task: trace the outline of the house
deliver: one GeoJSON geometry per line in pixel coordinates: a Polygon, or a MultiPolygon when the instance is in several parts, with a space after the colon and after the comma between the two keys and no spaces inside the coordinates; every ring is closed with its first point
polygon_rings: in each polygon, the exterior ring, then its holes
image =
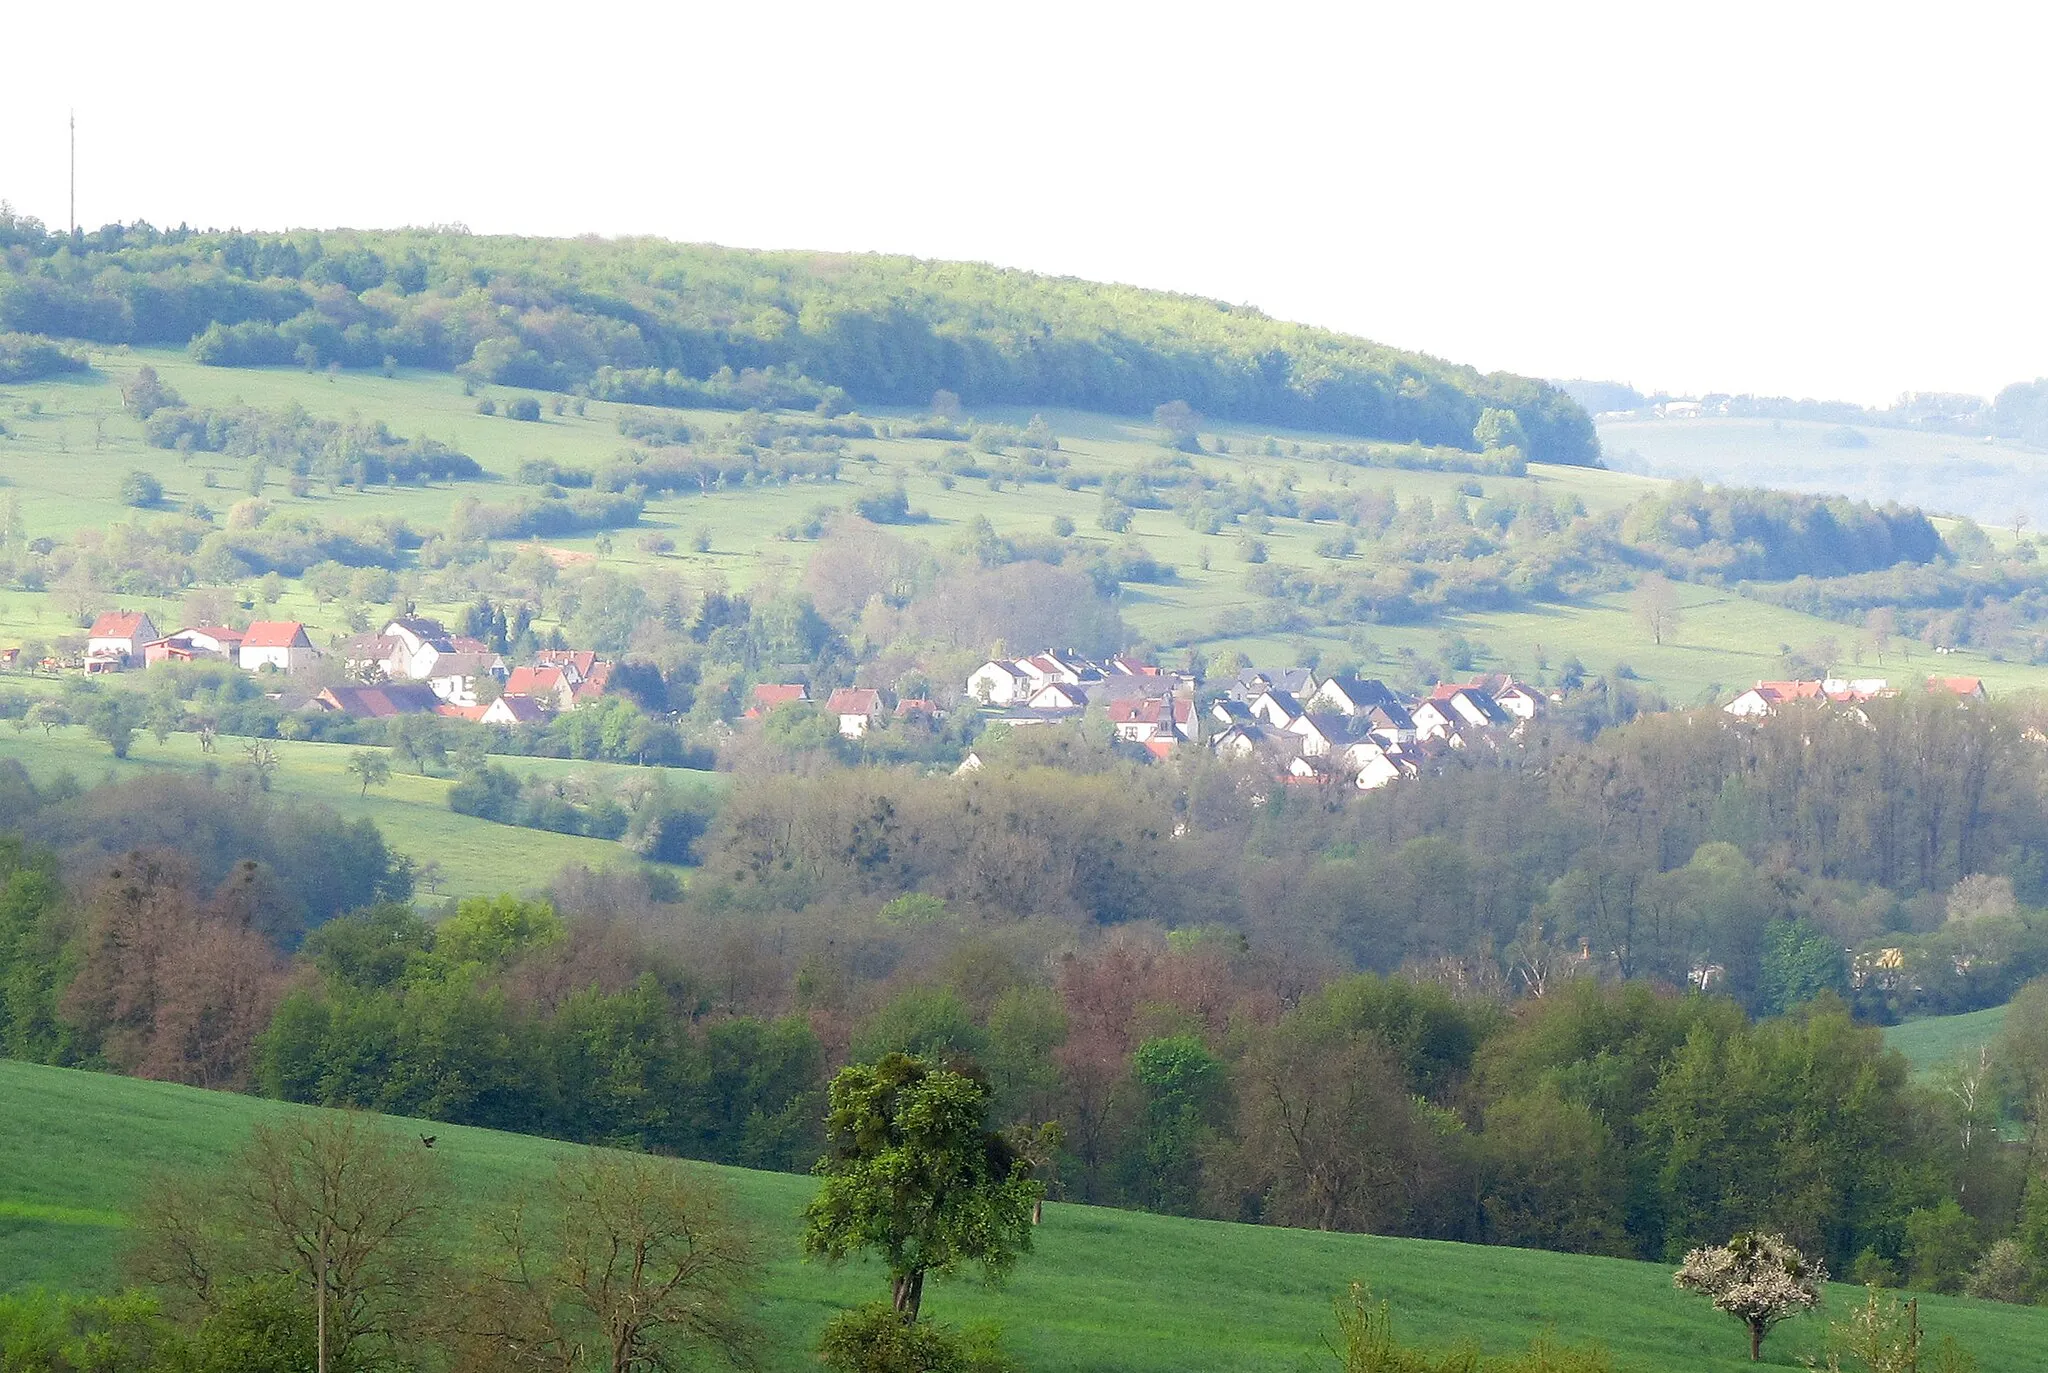
{"type": "Polygon", "coordinates": [[[1270,691],[1283,691],[1298,699],[1315,694],[1319,684],[1312,669],[1298,667],[1271,671],[1248,668],[1237,673],[1226,688],[1230,698],[1247,703],[1270,691]]]}
{"type": "Polygon", "coordinates": [[[1105,710],[1117,739],[1150,747],[1154,745],[1170,746],[1194,740],[1197,729],[1193,702],[1176,695],[1126,698],[1109,702],[1105,710]]]}
{"type": "Polygon", "coordinates": [[[479,704],[477,684],[484,679],[502,682],[507,675],[503,659],[494,653],[454,652],[437,655],[425,680],[438,699],[453,705],[468,706],[479,704]]]}
{"type": "Polygon", "coordinates": [[[1015,666],[1039,685],[1054,683],[1074,684],[1101,676],[1091,663],[1070,654],[1050,650],[1016,661],[1015,666]]]}
{"type": "Polygon", "coordinates": [[[1220,725],[1227,727],[1256,723],[1258,719],[1253,713],[1250,706],[1246,701],[1225,696],[1213,702],[1210,711],[1211,718],[1220,725]]]}
{"type": "Polygon", "coordinates": [[[424,684],[408,683],[392,683],[375,686],[345,686],[324,688],[311,701],[316,707],[358,719],[379,719],[411,714],[432,714],[440,704],[432,690],[424,684]]]}
{"type": "Polygon", "coordinates": [[[572,710],[600,700],[608,691],[612,665],[609,661],[597,660],[590,666],[588,673],[575,683],[572,692],[572,710]]]}
{"type": "Polygon", "coordinates": [[[1058,682],[1053,682],[1041,687],[1027,698],[1023,703],[1028,709],[1058,709],[1085,708],[1088,703],[1088,695],[1085,689],[1079,686],[1058,682]]]}
{"type": "Polygon", "coordinates": [[[359,681],[374,681],[405,676],[409,670],[410,656],[404,640],[394,636],[379,634],[360,634],[349,637],[336,646],[334,652],[342,659],[344,669],[351,679],[359,681]]]}
{"type": "Polygon", "coordinates": [[[1285,730],[1307,713],[1301,702],[1288,691],[1275,687],[1265,691],[1251,702],[1250,711],[1255,718],[1275,728],[1285,730]]]}
{"type": "Polygon", "coordinates": [[[483,723],[507,726],[540,723],[548,719],[548,713],[539,702],[529,696],[500,696],[484,708],[478,718],[483,723]]]}
{"type": "Polygon", "coordinates": [[[1367,722],[1371,734],[1386,744],[1406,744],[1415,742],[1420,734],[1411,712],[1396,700],[1384,704],[1373,706],[1357,717],[1367,722]]]}
{"type": "Polygon", "coordinates": [[[1288,726],[1286,731],[1300,737],[1302,753],[1310,757],[1318,757],[1340,751],[1355,743],[1369,742],[1373,739],[1373,723],[1363,715],[1346,715],[1333,711],[1318,711],[1299,717],[1288,726]]]}
{"type": "Polygon", "coordinates": [[[145,645],[143,658],[150,665],[160,661],[192,661],[211,659],[237,663],[243,632],[219,626],[202,626],[182,629],[169,636],[145,645]]]}
{"type": "Polygon", "coordinates": [[[842,737],[853,739],[862,738],[874,722],[884,717],[885,707],[879,692],[871,688],[836,688],[829,696],[825,706],[826,714],[836,717],[838,729],[842,737]]]}
{"type": "Polygon", "coordinates": [[[1346,715],[1359,715],[1375,707],[1398,707],[1401,703],[1381,681],[1340,675],[1325,679],[1307,699],[1308,711],[1331,710],[1346,715]]]}
{"type": "Polygon", "coordinates": [[[489,707],[484,705],[457,705],[444,702],[435,707],[434,714],[443,718],[458,719],[470,722],[481,722],[489,707]]]}
{"type": "Polygon", "coordinates": [[[803,684],[764,684],[756,684],[752,690],[752,704],[744,714],[744,718],[753,719],[760,718],[784,705],[807,703],[810,699],[807,686],[803,684]]]}
{"type": "Polygon", "coordinates": [[[971,673],[966,680],[966,693],[969,698],[989,706],[1010,706],[1025,698],[1042,683],[1013,661],[991,659],[971,673]]]}
{"type": "Polygon", "coordinates": [[[161,637],[146,612],[114,611],[100,614],[90,628],[86,650],[87,658],[118,659],[122,667],[143,664],[145,646],[161,637]]]}
{"type": "Polygon", "coordinates": [[[1487,729],[1512,727],[1515,721],[1485,690],[1471,686],[1439,686],[1410,713],[1416,737],[1449,739],[1465,728],[1487,729]]]}
{"type": "Polygon", "coordinates": [[[1232,723],[1211,737],[1208,744],[1216,756],[1227,761],[1253,761],[1263,764],[1277,774],[1284,772],[1291,761],[1301,756],[1301,738],[1285,731],[1252,721],[1232,723]]]}
{"type": "Polygon", "coordinates": [[[902,721],[935,724],[944,719],[944,713],[930,698],[901,698],[894,710],[894,717],[902,721]]]}
{"type": "MultiPolygon", "coordinates": [[[[583,650],[541,650],[534,655],[535,665],[561,668],[574,684],[590,680],[599,672],[601,661],[595,651],[583,650]]],[[[610,664],[602,663],[607,672],[610,664]]]]}
{"type": "Polygon", "coordinates": [[[451,636],[441,622],[427,617],[405,616],[391,620],[383,628],[380,636],[398,641],[398,649],[390,664],[390,675],[398,679],[423,680],[430,675],[435,661],[441,654],[455,651],[451,636]]]}
{"type": "Polygon", "coordinates": [[[312,664],[317,655],[302,623],[293,621],[278,622],[256,621],[247,628],[238,649],[238,664],[245,671],[258,671],[268,668],[289,675],[303,670],[312,664]]]}
{"type": "Polygon", "coordinates": [[[512,670],[503,683],[502,695],[533,698],[543,709],[551,711],[574,709],[573,686],[561,668],[523,665],[512,670]]]}
{"type": "Polygon", "coordinates": [[[1988,700],[1988,693],[1981,678],[1972,676],[1954,677],[1930,677],[1927,682],[1928,692],[1946,692],[1967,700],[1988,700]]]}
{"type": "Polygon", "coordinates": [[[1104,675],[1131,676],[1158,676],[1160,670],[1154,665],[1144,663],[1127,655],[1114,655],[1103,664],[1104,675]]]}
{"type": "Polygon", "coordinates": [[[1493,688],[1493,699],[1500,708],[1517,720],[1530,721],[1549,707],[1549,701],[1542,692],[1510,677],[1493,688]]]}

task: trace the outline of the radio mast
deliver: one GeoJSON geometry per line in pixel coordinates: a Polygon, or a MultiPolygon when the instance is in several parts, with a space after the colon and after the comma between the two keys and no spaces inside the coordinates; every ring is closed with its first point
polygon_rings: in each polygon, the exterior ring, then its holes
{"type": "Polygon", "coordinates": [[[70,187],[69,208],[70,230],[71,236],[75,238],[77,233],[76,208],[76,130],[75,109],[70,114],[69,124],[70,136],[70,187]]]}

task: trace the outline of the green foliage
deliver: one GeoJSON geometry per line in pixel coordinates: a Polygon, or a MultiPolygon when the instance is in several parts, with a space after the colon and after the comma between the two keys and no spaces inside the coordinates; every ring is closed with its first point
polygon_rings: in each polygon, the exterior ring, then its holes
{"type": "Polygon", "coordinates": [[[567,930],[549,902],[522,900],[505,894],[494,898],[473,897],[460,903],[455,914],[441,924],[435,932],[435,948],[455,963],[476,963],[488,968],[503,967],[526,952],[561,941],[567,930]]]}
{"type": "Polygon", "coordinates": [[[1022,1366],[1003,1352],[993,1326],[973,1325],[961,1331],[927,1320],[907,1322],[886,1303],[875,1303],[837,1314],[827,1324],[817,1344],[818,1360],[832,1373],[1021,1373],[1022,1366]]]}
{"type": "Polygon", "coordinates": [[[83,355],[41,335],[13,332],[0,332],[0,383],[16,383],[89,370],[89,364],[83,355]]]}
{"type": "MultiPolygon", "coordinates": [[[[106,1297],[30,1291],[25,1293],[0,1293],[0,1367],[11,1373],[151,1373],[175,1363],[181,1353],[172,1327],[161,1317],[154,1294],[130,1290],[106,1297]]],[[[193,1373],[217,1373],[211,1367],[193,1373]]]]}
{"type": "Polygon", "coordinates": [[[131,470],[123,477],[119,490],[120,499],[124,504],[139,508],[154,508],[162,502],[164,493],[162,483],[151,474],[140,470],[131,470]]]}
{"type": "Polygon", "coordinates": [[[1031,1209],[1043,1192],[1002,1136],[986,1129],[988,1089],[978,1081],[894,1052],[873,1065],[850,1065],[833,1078],[826,1124],[828,1151],[813,1170],[821,1178],[818,1194],[806,1209],[805,1253],[835,1261],[871,1249],[883,1260],[893,1282],[893,1309],[912,1322],[918,1316],[926,1274],[952,1275],[965,1265],[976,1266],[990,1285],[1000,1281],[1031,1248],[1031,1209]]]}

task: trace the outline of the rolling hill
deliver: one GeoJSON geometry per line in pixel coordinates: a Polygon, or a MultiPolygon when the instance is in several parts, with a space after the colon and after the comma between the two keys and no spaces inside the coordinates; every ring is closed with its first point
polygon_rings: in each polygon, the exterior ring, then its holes
{"type": "MultiPolygon", "coordinates": [[[[1529,1251],[1193,1221],[1054,1203],[1014,1283],[992,1294],[969,1284],[943,1284],[927,1295],[926,1309],[942,1320],[994,1319],[1032,1373],[1164,1372],[1198,1366],[1226,1373],[1285,1373],[1322,1365],[1330,1299],[1354,1279],[1391,1301],[1404,1339],[1427,1344],[1469,1334],[1497,1352],[1520,1347],[1547,1325],[1568,1341],[1600,1340],[1637,1373],[1703,1373],[1749,1367],[1739,1327],[1673,1287],[1665,1266],[1529,1251]]],[[[125,1212],[154,1171],[203,1168],[234,1149],[252,1122],[297,1108],[248,1097],[0,1061],[0,1288],[116,1286],[125,1212]]],[[[812,1189],[803,1177],[715,1169],[770,1240],[763,1320],[784,1341],[770,1366],[793,1370],[809,1365],[800,1350],[832,1310],[874,1298],[884,1287],[879,1270],[859,1263],[837,1271],[804,1263],[795,1255],[795,1216],[812,1189]]],[[[1933,1331],[1954,1333],[1988,1371],[2034,1367],[2048,1332],[2048,1311],[1925,1296],[1922,1323],[1933,1331]]],[[[438,1125],[431,1127],[465,1203],[543,1172],[558,1144],[534,1138],[438,1125]]],[[[1782,1327],[1765,1350],[1768,1364],[1793,1367],[1817,1348],[1821,1325],[1806,1319],[1782,1327]]],[[[1838,1314],[1859,1298],[1855,1289],[1835,1286],[1828,1301],[1838,1314]]]]}

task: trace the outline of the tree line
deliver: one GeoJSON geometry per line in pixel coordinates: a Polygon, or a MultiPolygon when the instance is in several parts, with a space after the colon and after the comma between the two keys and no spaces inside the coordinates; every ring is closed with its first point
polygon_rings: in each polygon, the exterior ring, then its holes
{"type": "Polygon", "coordinates": [[[1472,449],[1485,410],[1513,411],[1536,461],[1597,463],[1598,443],[1584,410],[1547,383],[1452,364],[1202,299],[901,257],[769,253],[642,240],[601,243],[495,238],[437,232],[271,234],[162,232],[145,225],[111,225],[76,242],[10,215],[8,272],[0,282],[0,329],[109,342],[191,344],[200,360],[233,366],[291,361],[373,368],[390,362],[466,371],[483,381],[557,391],[591,387],[608,367],[615,395],[701,401],[723,388],[719,376],[781,369],[801,396],[836,387],[864,404],[919,404],[943,388],[970,403],[1054,405],[1141,414],[1176,398],[1217,417],[1472,449]],[[661,385],[619,380],[655,372],[661,385]]]}

